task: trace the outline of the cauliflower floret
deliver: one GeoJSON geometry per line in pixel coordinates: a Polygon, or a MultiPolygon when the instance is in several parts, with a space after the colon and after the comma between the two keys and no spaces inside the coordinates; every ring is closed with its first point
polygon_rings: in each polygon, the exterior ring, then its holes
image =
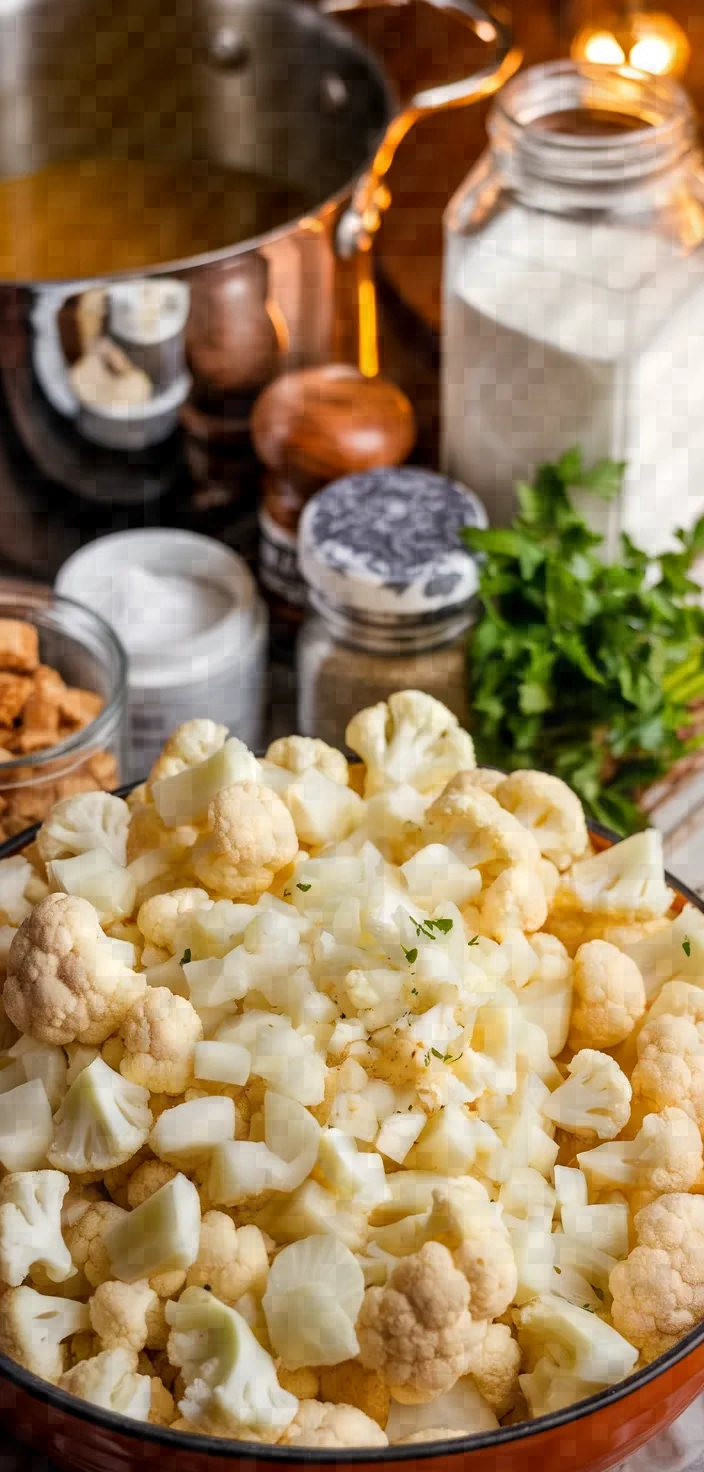
{"type": "Polygon", "coordinates": [[[162,1348],[166,1341],[158,1331],[160,1320],[160,1300],[146,1281],[139,1281],[129,1284],[116,1280],[107,1280],[98,1286],[89,1302],[90,1321],[94,1332],[101,1342],[101,1348],[111,1349],[122,1345],[138,1353],[146,1347],[159,1347],[149,1343],[155,1338],[162,1338],[162,1348]]]}
{"type": "Polygon", "coordinates": [[[128,1216],[127,1212],[111,1202],[91,1201],[81,1203],[81,1208],[64,1226],[65,1240],[75,1267],[84,1273],[89,1283],[95,1288],[114,1276],[105,1239],[109,1231],[128,1216]]]}
{"type": "Polygon", "coordinates": [[[660,918],[670,907],[673,897],[665,882],[662,837],[656,829],[648,829],[611,846],[600,853],[574,864],[563,880],[556,898],[561,907],[582,909],[589,916],[628,917],[629,921],[660,918]]]}
{"type": "Polygon", "coordinates": [[[79,1074],[66,1095],[55,1117],[55,1135],[47,1153],[50,1164],[73,1173],[100,1172],[117,1167],[130,1159],[145,1143],[152,1125],[148,1091],[123,1078],[98,1057],[79,1074]]]}
{"type": "Polygon", "coordinates": [[[667,1350],[704,1318],[704,1196],[679,1193],[665,1194],[643,1208],[635,1215],[636,1246],[625,1261],[618,1263],[611,1273],[609,1285],[613,1298],[612,1317],[617,1329],[649,1359],[667,1350]]]}
{"type": "Polygon", "coordinates": [[[0,1298],[0,1351],[20,1365],[45,1380],[56,1384],[65,1367],[65,1353],[61,1343],[73,1334],[89,1329],[89,1313],[86,1305],[62,1298],[51,1297],[27,1287],[10,1287],[0,1298]]]}
{"type": "Polygon", "coordinates": [[[594,1387],[615,1384],[631,1373],[638,1358],[637,1348],[597,1315],[552,1294],[541,1294],[518,1312],[518,1339],[523,1352],[535,1360],[546,1351],[556,1353],[565,1371],[586,1386],[594,1387]]]}
{"type": "Polygon", "coordinates": [[[130,821],[130,810],[123,800],[107,792],[81,792],[57,802],[37,834],[37,850],[45,863],[104,848],[120,866],[126,863],[127,834],[130,821]]]}
{"type": "Polygon", "coordinates": [[[300,775],[312,767],[321,772],[332,781],[346,787],[349,780],[349,770],[347,760],[340,751],[330,746],[321,739],[293,735],[280,738],[271,743],[266,752],[266,761],[271,763],[294,774],[300,775]]]}
{"type": "Polygon", "coordinates": [[[166,988],[149,988],[133,1005],[122,1024],[120,1035],[126,1051],[120,1065],[120,1073],[135,1084],[140,1084],[151,1092],[177,1095],[184,1092],[193,1077],[195,1046],[203,1038],[203,1025],[190,1001],[175,995],[166,988]]]}
{"type": "MultiPolygon", "coordinates": [[[[383,1428],[387,1425],[390,1405],[390,1393],[387,1385],[378,1372],[366,1369],[357,1358],[321,1369],[317,1388],[312,1398],[316,1398],[319,1390],[320,1398],[331,1403],[353,1405],[383,1428]]],[[[298,1392],[299,1399],[307,1398],[298,1392]]]]}
{"type": "Polygon", "coordinates": [[[169,737],[149,774],[149,784],[189,768],[196,767],[222,748],[228,736],[227,727],[208,719],[196,718],[181,724],[169,737]]]}
{"type": "Polygon", "coordinates": [[[51,1282],[63,1282],[75,1273],[71,1257],[62,1237],[61,1207],[69,1187],[68,1177],[56,1171],[41,1171],[7,1174],[0,1184],[0,1281],[13,1286],[19,1286],[34,1266],[42,1267],[51,1282]]]}
{"type": "Polygon", "coordinates": [[[464,1377],[448,1392],[429,1403],[410,1405],[392,1401],[386,1430],[391,1445],[401,1445],[471,1435],[476,1432],[497,1430],[498,1423],[495,1415],[482,1396],[471,1378],[464,1377]]]}
{"type": "Polygon", "coordinates": [[[280,1445],[302,1447],[330,1448],[363,1447],[379,1447],[388,1445],[388,1438],[377,1422],[352,1405],[327,1403],[308,1399],[302,1401],[294,1418],[281,1439],[280,1445]]]}
{"type": "Polygon", "coordinates": [[[578,1164],[594,1190],[614,1189],[658,1194],[691,1190],[699,1180],[702,1170],[702,1139],[697,1125],[683,1109],[668,1106],[660,1114],[647,1114],[640,1130],[633,1140],[612,1141],[577,1155],[578,1164]]]}
{"type": "Polygon", "coordinates": [[[19,1030],[42,1042],[57,1044],[76,1042],[93,1045],[102,1043],[119,1027],[130,1006],[145,987],[145,981],[122,962],[100,928],[95,910],[85,899],[53,893],[40,902],[22,924],[12,943],[3,999],[7,1015],[19,1030]]]}
{"type": "Polygon", "coordinates": [[[351,1252],[333,1236],[314,1235],[285,1247],[273,1261],[263,1304],[271,1345],[287,1369],[341,1363],[356,1356],[358,1348],[354,1327],[364,1294],[364,1280],[362,1270],[351,1252]]]}
{"type": "Polygon", "coordinates": [[[59,1381],[60,1388],[105,1409],[142,1421],[148,1420],[151,1402],[151,1385],[149,1377],[138,1374],[138,1355],[132,1350],[123,1346],[105,1350],[94,1357],[80,1362],[62,1375],[59,1381]]]}
{"type": "Polygon", "coordinates": [[[221,1211],[212,1210],[205,1213],[202,1220],[198,1257],[187,1273],[186,1286],[209,1287],[218,1299],[232,1307],[247,1292],[261,1297],[265,1290],[269,1271],[269,1264],[265,1238],[259,1227],[248,1225],[237,1228],[231,1218],[221,1211]]]}
{"type": "Polygon", "coordinates": [[[166,1315],[171,1328],[168,1344],[169,1360],[181,1369],[187,1389],[178,1409],[185,1418],[211,1434],[265,1442],[277,1442],[292,1420],[298,1407],[297,1399],[279,1386],[273,1361],[257,1340],[242,1316],[202,1288],[188,1287],[178,1302],[167,1304],[166,1315]]]}
{"type": "Polygon", "coordinates": [[[419,691],[410,690],[391,694],[388,701],[358,712],[349,723],[345,735],[346,744],[365,762],[366,772],[364,796],[368,798],[387,787],[407,783],[422,793],[440,790],[457,772],[477,766],[474,748],[470,735],[460,727],[456,717],[436,699],[419,691]]]}
{"type": "Polygon", "coordinates": [[[176,1168],[158,1159],[150,1157],[139,1164],[129,1179],[127,1187],[127,1204],[130,1209],[134,1209],[140,1206],[178,1174],[176,1168]]]}
{"type": "Polygon", "coordinates": [[[704,1130],[704,1042],[696,1025],[686,1017],[663,1014],[646,1023],[637,1038],[638,1061],[633,1071],[632,1082],[634,1098],[646,1109],[658,1112],[672,1105],[682,1108],[696,1121],[700,1131],[704,1130]]]}
{"type": "Polygon", "coordinates": [[[137,918],[137,925],[148,944],[171,955],[175,954],[179,925],[183,918],[193,912],[211,908],[213,903],[204,889],[192,887],[173,890],[169,893],[154,895],[141,905],[137,918]]]}
{"type": "Polygon", "coordinates": [[[482,928],[485,934],[500,942],[509,940],[513,932],[535,932],[540,930],[547,917],[547,902],[540,874],[534,865],[524,862],[519,862],[503,871],[482,895],[480,909],[482,928]]]}
{"type": "Polygon", "coordinates": [[[490,1323],[483,1340],[477,1348],[471,1360],[470,1373],[481,1396],[498,1418],[503,1418],[511,1409],[519,1392],[518,1378],[521,1365],[521,1350],[507,1323],[490,1323]]]}
{"type": "Polygon", "coordinates": [[[176,1410],[174,1398],[158,1376],[150,1376],[150,1383],[151,1389],[150,1400],[149,1423],[156,1426],[170,1427],[176,1418],[176,1410]]]}
{"type": "Polygon", "coordinates": [[[127,1284],[146,1278],[158,1294],[155,1275],[183,1273],[197,1260],[201,1220],[200,1202],[195,1185],[180,1173],[153,1194],[139,1207],[122,1215],[109,1230],[106,1237],[106,1246],[114,1276],[127,1284]]]}
{"type": "Polygon", "coordinates": [[[613,1047],[628,1037],[645,1012],[646,1000],[642,977],[635,963],[614,946],[603,940],[593,940],[579,947],[574,960],[573,975],[574,995],[569,1037],[569,1045],[575,1052],[585,1045],[599,1049],[613,1047]]]}
{"type": "Polygon", "coordinates": [[[517,1269],[508,1233],[496,1213],[496,1209],[482,1199],[474,1188],[478,1182],[451,1182],[435,1191],[427,1228],[430,1239],[440,1242],[452,1252],[455,1265],[464,1276],[469,1286],[469,1310],[474,1320],[491,1320],[503,1314],[514,1299],[517,1286],[517,1269]]]}
{"type": "Polygon", "coordinates": [[[571,1134],[590,1136],[595,1133],[600,1139],[614,1139],[621,1131],[629,1119],[632,1092],[630,1083],[614,1059],[608,1055],[592,1049],[582,1049],[569,1063],[567,1080],[545,1099],[542,1105],[542,1114],[571,1134]]]}
{"type": "Polygon", "coordinates": [[[536,841],[511,813],[501,807],[492,795],[469,782],[465,773],[460,773],[448,785],[427,811],[422,829],[418,829],[416,849],[431,843],[444,843],[471,868],[478,868],[487,886],[506,869],[518,864],[528,863],[539,875],[540,852],[536,841]]]}
{"type": "Polygon", "coordinates": [[[418,1253],[401,1260],[391,1273],[385,1287],[372,1287],[366,1291],[357,1322],[360,1357],[366,1368],[379,1370],[389,1385],[393,1396],[398,1400],[409,1403],[431,1400],[449,1390],[461,1376],[467,1373],[473,1352],[485,1333],[486,1323],[473,1321],[468,1310],[470,1292],[467,1280],[455,1267],[449,1251],[438,1242],[427,1242],[418,1253]]]}
{"type": "Polygon", "coordinates": [[[238,738],[229,738],[223,747],[198,765],[191,766],[151,784],[151,797],[162,821],[167,828],[175,830],[189,824],[200,826],[205,822],[211,804],[219,792],[233,785],[248,781],[257,782],[261,779],[261,765],[238,738]]]}
{"type": "Polygon", "coordinates": [[[514,772],[495,787],[494,795],[501,806],[513,813],[520,823],[530,830],[538,844],[542,855],[554,863],[559,870],[567,870],[575,859],[580,858],[588,848],[588,834],[582,806],[578,798],[561,779],[543,772],[523,770],[514,772]]]}
{"type": "Polygon", "coordinates": [[[224,789],[211,804],[209,811],[209,836],[196,845],[193,855],[193,865],[197,878],[210,889],[227,898],[236,899],[254,899],[270,887],[276,874],[293,861],[298,850],[298,840],[291,815],[279,797],[268,788],[256,782],[246,781],[224,789]]]}

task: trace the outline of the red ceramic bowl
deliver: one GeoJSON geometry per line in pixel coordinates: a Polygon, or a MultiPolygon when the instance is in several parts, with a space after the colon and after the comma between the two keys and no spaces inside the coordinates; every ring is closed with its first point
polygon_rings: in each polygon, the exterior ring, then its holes
{"type": "MultiPolygon", "coordinates": [[[[278,1472],[287,1467],[368,1469],[372,1464],[401,1463],[412,1472],[417,1466],[425,1472],[577,1472],[607,1472],[675,1420],[704,1388],[704,1323],[661,1357],[615,1386],[556,1413],[535,1420],[462,1439],[379,1450],[324,1453],[317,1450],[269,1447],[190,1435],[138,1423],[97,1408],[47,1384],[0,1354],[0,1419],[10,1433],[70,1472],[131,1472],[134,1468],[162,1472],[167,1462],[171,1472],[278,1472]]],[[[34,829],[0,847],[0,859],[18,853],[34,838],[34,829]]],[[[682,905],[688,901],[704,912],[704,903],[681,883],[667,876],[682,905]]],[[[598,849],[618,841],[615,835],[592,823],[589,828],[598,849]]]]}

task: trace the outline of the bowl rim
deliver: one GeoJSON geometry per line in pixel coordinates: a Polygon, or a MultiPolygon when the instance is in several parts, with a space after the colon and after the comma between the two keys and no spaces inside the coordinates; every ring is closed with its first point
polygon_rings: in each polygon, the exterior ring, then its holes
{"type": "MultiPolygon", "coordinates": [[[[567,1426],[615,1404],[659,1378],[704,1343],[704,1320],[663,1354],[619,1382],[573,1404],[534,1419],[467,1436],[402,1446],[339,1448],[325,1456],[323,1448],[284,1446],[193,1434],[134,1420],[85,1401],[32,1374],[0,1351],[0,1375],[44,1405],[129,1439],[195,1454],[213,1455],[223,1459],[259,1464],[266,1460],[284,1464],[313,1465],[416,1461],[497,1449],[567,1426]]],[[[32,842],[41,824],[36,824],[0,845],[0,860],[16,855],[32,842]]],[[[704,899],[665,870],[666,883],[687,902],[704,914],[704,899]]],[[[589,832],[612,845],[622,841],[621,836],[598,822],[587,819],[589,832]]],[[[131,782],[115,790],[118,796],[127,797],[141,783],[131,782]]]]}

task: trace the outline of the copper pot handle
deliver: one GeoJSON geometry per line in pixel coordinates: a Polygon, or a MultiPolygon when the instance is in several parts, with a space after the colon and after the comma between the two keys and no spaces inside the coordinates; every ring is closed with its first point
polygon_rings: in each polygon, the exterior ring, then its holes
{"type": "MultiPolygon", "coordinates": [[[[522,53],[513,44],[510,28],[497,18],[491,16],[474,0],[425,0],[434,8],[456,19],[493,47],[493,63],[467,78],[419,91],[392,120],[369,168],[358,182],[351,203],[342,216],[337,229],[337,251],[344,258],[351,258],[357,251],[368,252],[381,222],[381,216],[391,200],[384,181],[399,145],[416,122],[424,117],[445,110],[466,105],[496,93],[521,65],[522,53]]],[[[318,9],[324,14],[337,14],[367,8],[405,4],[408,0],[318,0],[318,9]]]]}

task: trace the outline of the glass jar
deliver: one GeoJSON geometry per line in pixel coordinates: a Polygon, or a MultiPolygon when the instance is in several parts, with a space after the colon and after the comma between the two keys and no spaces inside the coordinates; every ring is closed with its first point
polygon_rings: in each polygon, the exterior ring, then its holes
{"type": "Polygon", "coordinates": [[[461,527],[487,525],[484,508],[472,492],[440,475],[410,467],[364,472],[335,482],[308,502],[301,522],[299,556],[310,602],[297,647],[298,729],[305,735],[320,737],[332,745],[344,746],[346,725],[357,710],[384,700],[393,692],[413,688],[435,695],[455,713],[462,724],[467,723],[466,632],[472,619],[472,599],[477,587],[476,559],[460,545],[461,527]]]}
{"type": "Polygon", "coordinates": [[[514,483],[579,443],[588,462],[606,455],[629,462],[622,496],[609,506],[586,497],[584,511],[614,556],[623,530],[653,553],[671,540],[674,527],[691,522],[704,508],[704,383],[699,361],[704,329],[704,184],[692,108],[684,91],[673,81],[567,61],[528,69],[502,90],[489,120],[490,146],[451,202],[446,215],[443,390],[445,470],[476,487],[494,523],[505,524],[514,512],[514,483]]]}
{"type": "Polygon", "coordinates": [[[58,672],[67,686],[99,695],[103,701],[102,711],[88,724],[59,739],[54,745],[0,762],[0,840],[10,839],[36,822],[42,822],[54,804],[62,798],[81,791],[115,789],[126,777],[126,719],[127,657],[118,639],[105,621],[86,608],[43,587],[8,579],[0,581],[0,619],[22,620],[38,630],[40,663],[58,672]]]}

